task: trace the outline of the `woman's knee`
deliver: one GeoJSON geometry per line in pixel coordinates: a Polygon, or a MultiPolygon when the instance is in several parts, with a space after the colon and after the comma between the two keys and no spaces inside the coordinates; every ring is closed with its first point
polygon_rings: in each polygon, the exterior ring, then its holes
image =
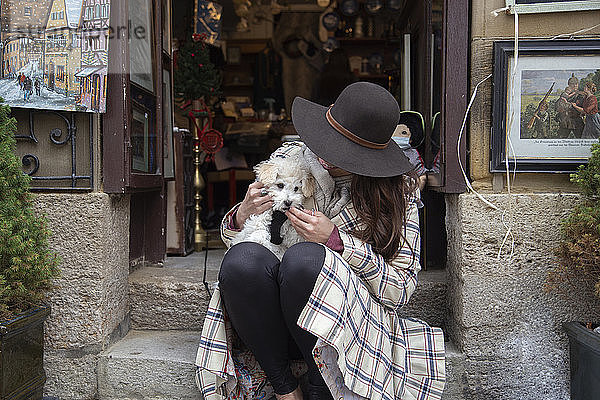
{"type": "Polygon", "coordinates": [[[322,267],[325,256],[325,249],[319,244],[311,242],[303,242],[294,245],[286,251],[281,262],[279,269],[280,282],[292,282],[307,279],[315,279],[322,267]]]}
{"type": "Polygon", "coordinates": [[[239,284],[243,284],[249,280],[255,280],[266,274],[272,273],[272,270],[278,262],[277,258],[267,249],[263,246],[259,244],[251,242],[242,242],[230,248],[225,255],[221,264],[218,281],[221,288],[239,284]]]}

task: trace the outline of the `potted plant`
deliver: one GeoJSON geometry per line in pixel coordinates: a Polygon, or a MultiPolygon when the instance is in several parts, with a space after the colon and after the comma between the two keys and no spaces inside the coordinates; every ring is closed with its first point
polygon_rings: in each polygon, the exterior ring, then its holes
{"type": "Polygon", "coordinates": [[[44,218],[35,214],[33,209],[29,190],[30,178],[22,172],[20,160],[15,154],[16,146],[14,135],[16,128],[16,120],[10,117],[10,109],[0,97],[0,399],[41,399],[45,376],[43,365],[43,323],[50,311],[48,306],[44,305],[44,299],[50,288],[52,279],[58,275],[58,261],[56,255],[49,249],[47,240],[49,235],[44,218]]]}
{"type": "MultiPolygon", "coordinates": [[[[562,239],[556,251],[560,264],[549,273],[547,284],[548,289],[565,292],[573,292],[579,295],[600,297],[600,144],[593,144],[592,154],[587,165],[580,166],[577,172],[571,175],[571,181],[581,188],[584,198],[583,202],[575,206],[567,218],[563,221],[561,229],[562,239]]],[[[570,346],[571,396],[572,400],[597,398],[600,388],[600,333],[593,331],[598,325],[590,321],[565,323],[564,327],[569,337],[570,346]]]]}

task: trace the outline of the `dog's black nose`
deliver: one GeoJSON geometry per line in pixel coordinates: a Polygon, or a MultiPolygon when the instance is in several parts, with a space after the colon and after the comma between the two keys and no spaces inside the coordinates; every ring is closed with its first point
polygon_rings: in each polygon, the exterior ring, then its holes
{"type": "Polygon", "coordinates": [[[290,207],[292,205],[292,201],[286,200],[285,202],[284,200],[284,204],[286,207],[290,207]]]}

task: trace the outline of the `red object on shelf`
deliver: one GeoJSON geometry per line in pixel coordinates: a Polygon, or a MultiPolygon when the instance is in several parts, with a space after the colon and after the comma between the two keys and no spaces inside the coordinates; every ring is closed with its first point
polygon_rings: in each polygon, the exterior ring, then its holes
{"type": "Polygon", "coordinates": [[[205,161],[209,162],[214,160],[214,156],[223,146],[223,138],[222,133],[212,128],[212,117],[210,111],[204,102],[202,101],[203,108],[189,111],[188,115],[192,120],[198,131],[198,137],[197,142],[193,145],[199,147],[207,154],[205,161]],[[197,123],[198,115],[202,115],[207,114],[208,120],[201,129],[197,123]]]}

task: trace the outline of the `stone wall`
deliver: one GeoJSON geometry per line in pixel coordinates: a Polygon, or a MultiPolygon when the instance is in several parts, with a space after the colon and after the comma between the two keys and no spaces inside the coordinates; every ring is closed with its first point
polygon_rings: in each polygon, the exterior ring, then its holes
{"type": "Polygon", "coordinates": [[[514,195],[497,194],[484,196],[500,209],[494,210],[485,205],[473,194],[447,195],[447,209],[449,300],[450,313],[448,330],[452,340],[465,355],[465,379],[467,383],[463,389],[465,399],[508,400],[569,399],[569,380],[568,341],[562,327],[563,322],[574,320],[587,320],[600,318],[600,300],[574,292],[572,300],[544,290],[545,279],[549,269],[557,264],[552,252],[558,243],[560,222],[579,199],[578,195],[557,193],[539,194],[530,193],[514,195]],[[514,252],[510,260],[510,239],[498,260],[497,255],[506,231],[502,221],[503,214],[514,235],[514,252]]]}
{"type": "MultiPolygon", "coordinates": [[[[500,210],[493,210],[472,194],[447,195],[446,220],[448,239],[448,297],[450,313],[447,326],[449,335],[465,356],[463,399],[510,400],[569,399],[569,374],[568,341],[561,325],[567,321],[600,318],[600,300],[574,292],[570,299],[543,290],[547,273],[557,263],[552,253],[560,238],[560,222],[579,199],[578,195],[570,194],[574,189],[567,174],[518,174],[511,184],[514,195],[507,195],[503,175],[497,175],[495,180],[489,170],[491,126],[494,118],[503,118],[492,113],[494,87],[491,79],[481,85],[471,111],[469,126],[469,175],[473,185],[485,198],[498,206],[500,210]],[[510,237],[498,260],[497,254],[507,229],[502,217],[514,234],[514,252],[510,259],[510,237]]],[[[490,12],[505,6],[505,0],[471,1],[471,30],[470,77],[471,89],[493,71],[493,42],[514,39],[514,16],[502,13],[495,17],[490,12]]],[[[553,36],[595,26],[600,17],[600,10],[520,15],[519,33],[520,39],[549,39],[553,36]]],[[[598,38],[600,30],[596,29],[577,35],[577,38],[598,38]]]]}
{"type": "Polygon", "coordinates": [[[37,211],[46,215],[52,235],[50,245],[60,256],[61,277],[55,282],[57,286],[50,298],[51,314],[45,324],[45,369],[47,376],[45,391],[46,395],[58,397],[62,400],[85,400],[97,398],[96,366],[99,353],[112,341],[126,333],[128,320],[129,222],[129,197],[108,195],[103,193],[67,194],[36,194],[35,203],[37,211]]]}

